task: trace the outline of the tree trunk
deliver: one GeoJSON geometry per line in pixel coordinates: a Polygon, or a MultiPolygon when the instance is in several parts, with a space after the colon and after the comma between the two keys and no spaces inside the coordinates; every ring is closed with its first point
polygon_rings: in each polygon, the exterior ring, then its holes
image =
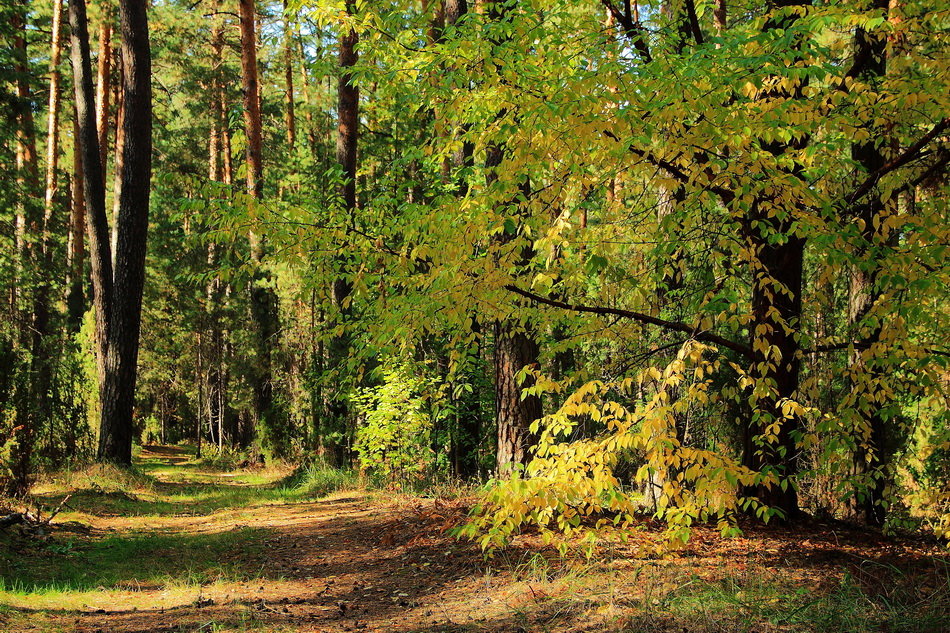
{"type": "MultiPolygon", "coordinates": [[[[339,275],[332,283],[331,292],[338,320],[335,326],[343,325],[344,331],[333,336],[328,345],[329,360],[328,368],[335,373],[336,387],[329,396],[327,416],[329,426],[320,434],[325,449],[334,465],[341,465],[348,460],[348,439],[352,432],[352,413],[348,404],[345,372],[350,350],[350,337],[345,329],[351,313],[348,301],[353,287],[344,274],[349,262],[348,256],[340,255],[337,260],[339,275]]],[[[352,28],[341,35],[339,46],[339,58],[340,76],[338,83],[338,128],[336,158],[341,169],[343,179],[338,192],[344,216],[343,220],[348,230],[353,226],[357,204],[356,190],[359,104],[359,88],[353,81],[351,70],[358,60],[355,48],[359,40],[358,33],[352,28]]],[[[355,13],[355,3],[348,1],[346,7],[349,16],[355,13]]]]}
{"type": "Polygon", "coordinates": [[[537,436],[529,431],[531,423],[542,417],[542,404],[539,396],[533,395],[522,398],[522,389],[533,385],[533,379],[520,384],[515,376],[525,367],[538,368],[539,347],[533,335],[522,330],[512,320],[500,320],[494,326],[495,348],[494,366],[495,370],[495,406],[497,430],[497,447],[496,468],[498,477],[508,477],[517,465],[525,465],[531,459],[529,450],[536,442],[537,436]]]}
{"type": "Polygon", "coordinates": [[[744,446],[744,465],[763,473],[775,473],[785,485],[759,486],[753,491],[756,497],[765,504],[782,511],[785,519],[795,519],[799,513],[797,492],[793,481],[798,471],[798,458],[795,437],[801,423],[797,415],[784,416],[781,407],[783,400],[794,398],[798,389],[801,360],[798,340],[802,305],[801,299],[805,240],[791,234],[791,220],[780,220],[753,211],[752,217],[757,218],[760,228],[750,231],[750,249],[753,253],[752,318],[749,328],[753,357],[751,374],[758,382],[770,385],[769,393],[755,401],[753,417],[745,427],[744,446]],[[789,236],[784,243],[769,243],[772,233],[789,236]],[[767,429],[774,423],[779,423],[779,431],[772,436],[767,429]],[[787,291],[776,291],[776,284],[783,286],[787,291]]]}
{"type": "MultiPolygon", "coordinates": [[[[533,332],[510,317],[497,319],[494,325],[494,346],[495,417],[497,434],[496,477],[510,476],[517,464],[526,465],[530,458],[529,450],[536,440],[529,427],[536,420],[542,416],[542,403],[538,396],[521,397],[522,388],[531,386],[532,380],[520,385],[515,376],[526,367],[539,368],[539,346],[533,332]]],[[[487,147],[485,163],[487,184],[491,185],[498,180],[497,171],[503,163],[505,148],[504,142],[494,142],[487,147]]],[[[496,21],[503,20],[510,7],[499,0],[491,0],[486,8],[489,18],[496,21]]],[[[532,247],[527,244],[521,247],[521,265],[526,266],[533,257],[532,247]]],[[[516,237],[503,232],[496,239],[501,245],[509,242],[516,237]]],[[[525,182],[523,194],[530,195],[530,185],[525,182]]]]}
{"type": "MultiPolygon", "coordinates": [[[[874,525],[882,525],[886,517],[885,495],[887,480],[883,470],[887,463],[885,423],[882,408],[889,404],[882,399],[887,390],[878,388],[886,372],[881,365],[883,319],[869,319],[874,325],[868,326],[861,323],[878,310],[883,299],[878,277],[882,271],[881,264],[874,259],[874,251],[894,241],[896,236],[889,234],[885,218],[897,211],[897,198],[881,199],[879,192],[872,192],[857,210],[862,241],[858,248],[862,260],[851,270],[849,296],[849,319],[851,326],[857,333],[858,348],[849,357],[849,374],[855,399],[851,406],[856,409],[860,421],[856,433],[855,465],[859,475],[867,478],[857,486],[856,501],[867,522],[874,525]]],[[[887,73],[888,42],[885,34],[880,31],[872,33],[858,27],[854,40],[854,64],[848,74],[876,89],[887,73]]],[[[872,174],[883,168],[886,162],[883,148],[887,145],[888,130],[876,126],[871,140],[852,144],[852,157],[865,174],[872,174]]],[[[875,0],[874,8],[886,13],[890,3],[886,0],[875,0]]]]}
{"type": "MultiPolygon", "coordinates": [[[[253,271],[250,290],[251,316],[256,328],[256,360],[252,375],[256,421],[264,442],[280,457],[285,451],[287,439],[281,413],[276,409],[273,391],[273,351],[276,346],[278,331],[278,300],[270,282],[270,276],[262,266],[266,250],[264,238],[252,230],[249,235],[253,271]]],[[[262,132],[256,46],[256,17],[254,0],[239,0],[242,82],[245,126],[247,139],[247,191],[254,198],[261,201],[263,193],[262,132]]]]}
{"type": "Polygon", "coordinates": [[[98,41],[99,45],[96,90],[96,127],[98,136],[100,161],[104,178],[107,171],[107,165],[109,130],[109,120],[111,89],[111,66],[113,53],[111,44],[112,28],[112,3],[104,3],[98,41]]]}
{"type": "Polygon", "coordinates": [[[76,116],[78,132],[77,141],[80,147],[82,176],[80,185],[84,198],[87,233],[92,281],[92,297],[96,323],[96,358],[101,392],[104,380],[108,325],[111,319],[113,274],[108,224],[105,209],[105,181],[99,149],[88,34],[85,0],[74,0],[69,3],[69,13],[71,29],[71,59],[73,68],[76,116]]]}
{"type": "MultiPolygon", "coordinates": [[[[752,416],[744,428],[743,463],[754,471],[777,477],[778,484],[760,485],[749,491],[763,503],[782,512],[784,520],[793,520],[800,514],[796,485],[799,466],[798,448],[795,439],[801,427],[800,417],[793,412],[783,411],[783,402],[796,398],[799,385],[801,364],[801,329],[805,239],[797,233],[793,210],[789,209],[789,201],[766,190],[758,194],[745,213],[744,234],[752,271],[751,321],[748,327],[752,352],[750,374],[765,390],[750,397],[752,416]]],[[[776,157],[805,148],[809,139],[795,139],[786,143],[777,141],[761,142],[761,148],[776,157]]],[[[798,18],[796,13],[781,13],[780,17],[767,19],[764,30],[789,29],[798,18]]],[[[801,99],[803,85],[791,89],[777,88],[764,95],[762,99],[801,99]]],[[[810,0],[780,0],[775,8],[808,5],[810,0]]],[[[796,164],[786,170],[788,177],[803,181],[802,167],[796,164]]],[[[794,51],[801,45],[793,43],[794,51]]]]}
{"type": "Polygon", "coordinates": [[[293,31],[287,0],[283,0],[284,18],[284,40],[283,45],[285,85],[285,121],[286,137],[289,151],[293,153],[295,147],[296,139],[295,98],[294,92],[293,69],[293,52],[294,48],[293,31]]]}
{"type": "Polygon", "coordinates": [[[67,299],[67,312],[70,331],[74,333],[79,331],[86,310],[85,281],[85,261],[86,257],[85,244],[85,201],[83,192],[82,157],[79,129],[74,107],[74,141],[69,212],[69,233],[67,254],[68,260],[69,287],[67,299]]]}
{"type": "Polygon", "coordinates": [[[151,167],[151,110],[150,55],[145,0],[121,0],[120,7],[123,66],[123,99],[126,111],[123,124],[125,140],[122,151],[122,182],[117,219],[117,241],[115,263],[113,268],[108,221],[106,216],[104,180],[96,121],[85,0],[70,2],[70,21],[72,29],[72,56],[80,148],[82,152],[83,189],[85,195],[99,355],[101,410],[98,460],[131,465],[132,426],[145,261],[151,167]]]}
{"type": "Polygon", "coordinates": [[[131,465],[133,411],[137,371],[142,297],[144,285],[150,189],[152,140],[151,65],[147,15],[147,0],[120,0],[120,25],[122,37],[123,95],[123,140],[121,156],[122,174],[118,213],[116,218],[117,234],[113,291],[113,308],[108,330],[108,350],[102,402],[102,416],[98,456],[100,460],[131,465]]]}

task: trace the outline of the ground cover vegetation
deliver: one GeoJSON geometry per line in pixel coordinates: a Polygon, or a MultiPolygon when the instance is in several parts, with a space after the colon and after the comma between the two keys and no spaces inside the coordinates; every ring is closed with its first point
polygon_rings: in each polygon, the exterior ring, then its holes
{"type": "MultiPolygon", "coordinates": [[[[919,541],[950,536],[948,165],[950,158],[950,12],[940,0],[737,1],[515,0],[260,1],[15,0],[0,8],[0,434],[0,482],[8,510],[1,526],[44,540],[60,521],[117,521],[118,536],[81,535],[88,582],[65,570],[71,542],[60,535],[0,577],[13,594],[59,583],[69,592],[117,586],[135,576],[118,560],[177,551],[179,559],[155,565],[147,584],[181,576],[180,560],[223,559],[183,583],[248,582],[267,536],[252,524],[220,531],[135,532],[139,520],[289,506],[287,521],[325,516],[309,500],[344,488],[466,497],[467,519],[438,524],[492,556],[583,545],[590,554],[696,552],[714,531],[750,548],[810,534],[821,540],[834,520],[899,539],[936,570],[943,563],[919,541]],[[171,445],[193,446],[196,461],[183,469],[171,445]]],[[[945,616],[946,578],[927,577],[928,594],[909,592],[916,576],[890,555],[857,552],[875,571],[835,561],[835,591],[824,585],[817,601],[770,582],[760,560],[751,578],[714,574],[712,585],[671,572],[657,601],[693,613],[702,604],[729,603],[748,629],[808,622],[819,630],[852,616],[861,628],[926,629],[945,616]],[[868,587],[875,574],[895,580],[892,594],[868,587]]],[[[576,616],[607,604],[531,607],[523,627],[581,627],[576,616]]],[[[676,614],[646,626],[675,627],[686,621],[676,614]]],[[[359,492],[361,513],[377,501],[359,492]]]]}

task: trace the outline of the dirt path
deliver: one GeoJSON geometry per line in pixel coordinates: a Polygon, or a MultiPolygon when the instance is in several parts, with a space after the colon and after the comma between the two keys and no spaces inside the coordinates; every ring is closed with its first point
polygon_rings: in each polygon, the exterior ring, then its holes
{"type": "MultiPolygon", "coordinates": [[[[31,596],[11,601],[16,608],[5,623],[10,631],[51,631],[126,632],[258,630],[277,631],[468,631],[468,625],[514,631],[519,625],[508,622],[512,611],[510,582],[493,576],[474,547],[441,535],[439,523],[458,518],[458,509],[423,500],[396,502],[352,492],[335,494],[323,500],[257,504],[200,514],[117,516],[82,514],[83,523],[91,527],[90,539],[129,534],[145,539],[153,535],[233,535],[233,547],[214,560],[251,576],[238,580],[219,580],[204,584],[148,583],[129,578],[122,587],[102,587],[70,595],[31,596]],[[65,601],[77,604],[69,609],[57,606],[65,601]]],[[[166,497],[179,487],[202,485],[217,487],[246,486],[231,473],[194,472],[188,469],[189,457],[173,447],[157,447],[143,453],[144,462],[171,467],[156,474],[166,497]]],[[[145,577],[151,560],[143,558],[140,570],[145,577]]],[[[173,558],[179,553],[169,550],[154,555],[173,558]]]]}
{"type": "Polygon", "coordinates": [[[253,472],[222,473],[198,469],[179,449],[165,447],[144,453],[144,462],[159,480],[154,492],[114,498],[107,491],[79,499],[95,512],[76,511],[46,545],[23,549],[14,556],[20,571],[41,567],[31,578],[54,580],[73,564],[61,590],[10,591],[10,572],[2,574],[8,590],[0,601],[0,630],[147,633],[182,631],[366,631],[370,632],[661,631],[946,630],[950,589],[942,550],[935,544],[892,541],[865,532],[809,527],[792,532],[761,528],[747,538],[722,540],[711,529],[699,528],[686,549],[669,558],[644,558],[626,544],[592,562],[558,559],[529,536],[488,563],[473,545],[446,537],[441,528],[460,520],[460,507],[450,503],[348,492],[316,501],[278,495],[271,483],[253,483],[253,472]]]}

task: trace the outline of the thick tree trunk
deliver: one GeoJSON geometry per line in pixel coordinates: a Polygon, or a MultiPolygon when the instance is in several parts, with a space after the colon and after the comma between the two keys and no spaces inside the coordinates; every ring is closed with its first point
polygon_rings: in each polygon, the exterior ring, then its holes
{"type": "Polygon", "coordinates": [[[262,198],[263,188],[262,143],[262,129],[260,107],[257,57],[256,16],[254,0],[239,0],[241,53],[242,89],[247,145],[246,161],[247,165],[247,189],[249,194],[258,199],[262,198]]]}
{"type": "MultiPolygon", "coordinates": [[[[348,230],[352,228],[357,207],[356,185],[357,179],[357,153],[359,134],[359,90],[353,79],[351,70],[358,60],[356,46],[359,40],[358,33],[352,28],[341,34],[339,45],[338,116],[336,158],[341,169],[343,178],[338,194],[342,203],[343,219],[348,230]]],[[[335,465],[340,465],[349,459],[348,450],[348,439],[352,433],[352,414],[348,402],[345,373],[350,350],[350,336],[346,330],[351,312],[348,301],[353,287],[345,276],[345,272],[341,272],[339,277],[333,281],[331,291],[338,321],[335,326],[343,325],[343,333],[334,335],[328,345],[328,368],[337,374],[336,387],[329,396],[327,410],[328,423],[321,433],[321,440],[324,450],[335,465]]],[[[344,271],[348,266],[349,258],[340,254],[337,261],[338,267],[344,271]]],[[[347,1],[346,6],[348,14],[353,15],[355,11],[355,3],[347,1]]]]}
{"type": "MultiPolygon", "coordinates": [[[[800,515],[796,480],[799,468],[798,446],[795,439],[801,428],[801,418],[789,409],[783,410],[783,403],[798,396],[801,364],[801,329],[805,239],[797,233],[793,211],[788,208],[790,202],[766,191],[760,194],[745,212],[745,237],[752,270],[751,322],[748,327],[752,352],[750,374],[765,390],[752,396],[752,416],[744,428],[743,463],[751,469],[776,478],[779,483],[758,486],[748,492],[755,495],[762,503],[780,511],[785,520],[793,520],[800,515]]],[[[774,141],[760,143],[761,147],[775,157],[805,148],[809,139],[796,139],[786,143],[774,141]]],[[[764,30],[789,29],[799,17],[794,13],[780,13],[779,17],[766,20],[764,30]]],[[[801,99],[803,84],[790,89],[779,88],[765,95],[762,99],[801,99]]],[[[806,6],[811,0],[780,0],[772,8],[806,6]]],[[[788,178],[802,180],[801,167],[796,164],[787,171],[788,178]]]]}
{"type": "Polygon", "coordinates": [[[121,190],[118,195],[117,233],[113,306],[108,332],[108,350],[102,402],[102,415],[98,456],[100,460],[131,465],[132,435],[132,420],[137,372],[142,296],[144,287],[151,172],[152,135],[151,64],[147,15],[147,0],[120,0],[120,26],[122,38],[123,92],[123,140],[121,157],[122,171],[121,190]]]}
{"type": "Polygon", "coordinates": [[[122,182],[117,219],[117,242],[115,264],[113,268],[108,222],[106,217],[104,179],[95,114],[85,0],[70,2],[70,22],[72,30],[72,57],[79,138],[82,155],[83,189],[85,195],[100,366],[101,413],[98,460],[126,464],[131,464],[132,427],[146,247],[151,168],[151,65],[145,0],[122,0],[120,7],[123,66],[123,99],[127,111],[123,124],[125,140],[122,151],[122,182]]]}
{"type": "MultiPolygon", "coordinates": [[[[521,397],[522,388],[531,386],[531,380],[519,385],[515,375],[526,367],[539,368],[539,346],[533,332],[510,317],[497,320],[494,326],[494,346],[495,418],[497,435],[496,476],[501,477],[509,476],[517,464],[526,465],[530,459],[530,449],[536,439],[530,431],[530,424],[542,416],[542,403],[538,396],[521,397]]],[[[502,164],[505,152],[504,142],[494,142],[487,147],[485,160],[486,180],[490,186],[498,180],[497,171],[502,164]]],[[[510,7],[499,0],[491,0],[486,8],[491,20],[503,20],[510,7]]],[[[521,266],[527,265],[533,257],[531,245],[522,245],[520,254],[521,266]]],[[[515,237],[504,232],[496,239],[501,245],[511,241],[515,237]]]]}
{"type": "MultiPolygon", "coordinates": [[[[883,296],[879,286],[880,264],[874,260],[873,251],[893,242],[895,236],[888,234],[886,217],[897,211],[897,198],[883,199],[874,191],[857,210],[862,240],[859,249],[863,260],[851,270],[849,297],[849,319],[860,343],[849,359],[852,392],[857,398],[852,404],[860,417],[860,426],[856,430],[855,466],[859,474],[867,478],[857,486],[856,501],[868,524],[882,525],[886,517],[885,495],[887,480],[883,470],[887,463],[886,430],[882,409],[886,404],[881,396],[887,390],[876,388],[885,373],[880,361],[883,327],[880,320],[870,326],[861,324],[880,307],[883,296]]],[[[854,40],[854,64],[848,74],[874,87],[887,73],[888,42],[884,32],[870,33],[858,27],[854,40]]],[[[883,148],[886,144],[887,130],[876,126],[870,140],[852,144],[852,158],[866,174],[872,174],[883,168],[886,162],[883,148]]],[[[876,0],[873,8],[886,12],[891,1],[876,0]]]]}
{"type": "Polygon", "coordinates": [[[83,193],[92,280],[92,297],[96,323],[96,355],[101,392],[105,371],[104,366],[107,341],[106,333],[111,317],[111,310],[113,274],[108,225],[105,208],[105,181],[99,149],[88,34],[85,0],[73,0],[68,4],[71,29],[71,58],[73,70],[76,114],[78,133],[77,141],[81,152],[81,189],[83,193]]]}
{"type": "MultiPolygon", "coordinates": [[[[287,440],[281,413],[276,410],[273,389],[273,351],[277,344],[278,328],[278,300],[270,282],[270,275],[262,268],[266,248],[263,236],[251,230],[249,238],[253,270],[250,291],[251,316],[256,328],[256,360],[252,375],[256,421],[265,441],[276,454],[281,455],[284,451],[287,440]]],[[[255,5],[254,0],[239,0],[242,82],[245,126],[247,139],[247,191],[254,199],[261,200],[263,193],[262,131],[256,47],[257,43],[255,5]]]]}
{"type": "Polygon", "coordinates": [[[795,519],[799,513],[798,498],[794,479],[798,471],[798,450],[794,439],[801,425],[797,415],[784,416],[781,405],[784,400],[794,398],[798,389],[801,362],[799,336],[805,240],[791,235],[782,243],[774,243],[768,237],[774,233],[788,236],[791,232],[791,220],[782,221],[752,212],[758,219],[760,228],[751,230],[750,247],[753,259],[752,304],[752,321],[750,325],[750,345],[753,351],[752,374],[758,382],[770,385],[769,393],[755,401],[753,417],[745,428],[744,445],[744,465],[763,473],[774,473],[785,485],[758,486],[753,492],[760,501],[781,511],[786,519],[795,519]],[[769,433],[769,426],[779,424],[777,433],[769,433]],[[777,290],[778,284],[786,290],[777,290]]]}
{"type": "Polygon", "coordinates": [[[520,385],[515,376],[525,367],[538,368],[539,347],[533,335],[524,331],[511,320],[497,321],[494,328],[495,348],[495,405],[497,432],[497,447],[496,468],[498,477],[508,477],[517,465],[525,465],[530,459],[530,449],[536,442],[537,438],[530,430],[530,424],[542,416],[542,403],[538,396],[533,395],[522,398],[522,389],[532,385],[532,379],[520,385]]]}

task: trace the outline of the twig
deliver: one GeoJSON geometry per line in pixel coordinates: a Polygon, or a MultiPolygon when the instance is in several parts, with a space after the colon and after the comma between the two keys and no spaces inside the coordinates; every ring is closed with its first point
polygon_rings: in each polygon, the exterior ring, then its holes
{"type": "Polygon", "coordinates": [[[51,522],[61,511],[64,506],[66,506],[67,501],[71,498],[72,494],[70,493],[62,500],[51,514],[43,523],[48,526],[51,522]]]}

